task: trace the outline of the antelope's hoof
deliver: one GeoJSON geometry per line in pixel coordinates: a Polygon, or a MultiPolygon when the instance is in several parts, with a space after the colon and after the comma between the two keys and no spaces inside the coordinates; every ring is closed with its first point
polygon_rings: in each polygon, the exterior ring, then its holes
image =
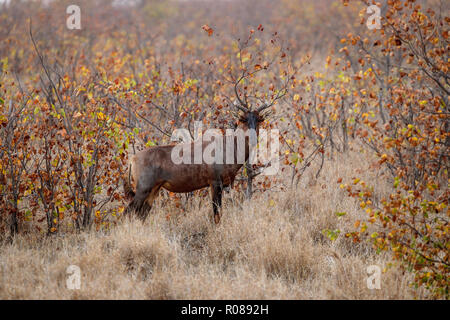
{"type": "Polygon", "coordinates": [[[215,224],[218,224],[220,221],[220,215],[219,214],[215,214],[214,216],[214,220],[215,224]]]}

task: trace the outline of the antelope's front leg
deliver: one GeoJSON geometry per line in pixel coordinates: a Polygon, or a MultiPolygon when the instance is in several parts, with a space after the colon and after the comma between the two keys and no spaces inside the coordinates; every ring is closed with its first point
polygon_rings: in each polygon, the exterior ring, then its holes
{"type": "Polygon", "coordinates": [[[214,216],[214,221],[217,225],[220,221],[221,215],[220,216],[220,211],[222,204],[222,202],[223,186],[221,182],[215,182],[211,185],[212,199],[213,208],[214,216]]]}

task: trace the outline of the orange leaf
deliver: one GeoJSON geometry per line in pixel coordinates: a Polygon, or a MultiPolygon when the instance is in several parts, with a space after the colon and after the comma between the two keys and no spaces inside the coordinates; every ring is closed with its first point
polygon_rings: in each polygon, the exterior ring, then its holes
{"type": "Polygon", "coordinates": [[[202,26],[202,29],[205,30],[208,34],[208,36],[212,36],[212,35],[214,31],[213,29],[206,24],[202,26]]]}

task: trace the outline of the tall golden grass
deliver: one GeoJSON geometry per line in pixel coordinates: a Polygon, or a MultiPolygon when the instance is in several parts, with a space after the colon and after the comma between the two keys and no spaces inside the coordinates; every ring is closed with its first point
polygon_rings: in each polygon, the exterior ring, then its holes
{"type": "Polygon", "coordinates": [[[177,210],[172,203],[158,199],[148,219],[143,223],[138,220],[122,220],[108,231],[88,231],[77,234],[69,233],[50,237],[38,236],[35,232],[20,234],[10,243],[4,242],[0,247],[0,299],[401,299],[426,298],[426,291],[408,286],[412,274],[405,273],[396,265],[386,268],[392,260],[388,253],[375,253],[369,242],[354,243],[342,234],[347,230],[351,230],[355,221],[364,218],[364,214],[352,198],[347,197],[336,182],[339,177],[350,179],[356,170],[362,170],[367,180],[375,184],[378,195],[389,190],[385,177],[379,177],[376,172],[367,170],[370,156],[354,151],[326,162],[319,178],[315,179],[313,167],[303,176],[297,188],[290,188],[282,192],[269,191],[255,194],[250,201],[244,200],[241,194],[234,190],[224,195],[223,219],[219,225],[212,224],[210,199],[195,197],[186,202],[182,212],[167,219],[167,214],[177,210]],[[378,265],[383,270],[380,289],[367,289],[367,267],[371,265],[378,265]],[[81,289],[69,290],[66,285],[68,265],[78,265],[81,270],[81,289]],[[344,230],[333,242],[321,230],[344,230]],[[335,212],[347,212],[339,218],[335,212]]]}

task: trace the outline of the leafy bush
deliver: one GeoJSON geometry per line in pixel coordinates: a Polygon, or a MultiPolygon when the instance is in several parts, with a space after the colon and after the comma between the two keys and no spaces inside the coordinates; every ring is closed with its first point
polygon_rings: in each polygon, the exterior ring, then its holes
{"type": "MultiPolygon", "coordinates": [[[[382,28],[378,31],[362,36],[350,34],[341,41],[351,47],[344,49],[350,60],[358,58],[358,67],[346,70],[353,79],[355,107],[362,115],[362,124],[356,131],[357,136],[379,159],[379,165],[387,166],[392,175],[393,191],[386,199],[377,200],[370,186],[358,179],[351,185],[346,187],[350,195],[357,198],[370,217],[369,221],[380,228],[371,235],[378,250],[392,250],[395,258],[403,261],[406,267],[416,275],[415,285],[423,285],[433,290],[437,297],[449,297],[450,269],[449,255],[450,247],[448,201],[450,196],[449,185],[450,124],[448,99],[450,95],[449,74],[450,63],[448,57],[448,17],[429,9],[425,9],[411,1],[388,1],[382,28]]],[[[357,239],[369,231],[363,224],[360,231],[349,234],[357,239]]]]}

